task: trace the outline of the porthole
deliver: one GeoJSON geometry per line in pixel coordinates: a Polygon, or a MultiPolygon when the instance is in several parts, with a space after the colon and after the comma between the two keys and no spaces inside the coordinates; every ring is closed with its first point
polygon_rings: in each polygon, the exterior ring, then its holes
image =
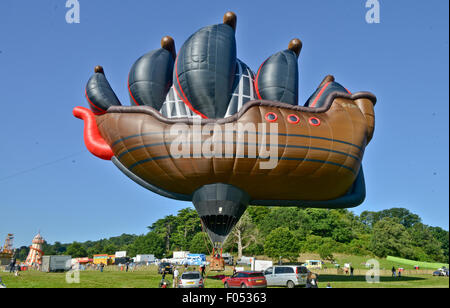
{"type": "Polygon", "coordinates": [[[311,117],[309,120],[309,123],[313,126],[320,126],[321,124],[321,123],[320,119],[319,119],[315,117],[311,117]]]}
{"type": "Polygon", "coordinates": [[[294,124],[298,124],[300,122],[300,118],[296,115],[295,114],[292,114],[288,115],[287,119],[289,123],[294,124]]]}
{"type": "Polygon", "coordinates": [[[277,121],[278,117],[275,113],[271,112],[268,112],[265,117],[265,119],[269,122],[273,122],[277,121]]]}

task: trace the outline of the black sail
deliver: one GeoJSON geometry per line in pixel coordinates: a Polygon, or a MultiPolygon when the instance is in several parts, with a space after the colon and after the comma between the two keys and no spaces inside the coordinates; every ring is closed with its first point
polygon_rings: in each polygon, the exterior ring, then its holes
{"type": "Polygon", "coordinates": [[[132,105],[147,105],[159,110],[161,107],[172,84],[172,76],[174,61],[172,54],[167,50],[163,48],[159,48],[144,55],[135,62],[130,71],[128,81],[128,88],[132,105]]]}
{"type": "Polygon", "coordinates": [[[182,46],[177,58],[173,78],[173,83],[178,94],[191,110],[205,118],[222,118],[226,113],[230,99],[235,76],[236,60],[236,48],[235,33],[233,28],[226,24],[219,24],[202,28],[190,37],[182,46]]]}
{"type": "Polygon", "coordinates": [[[269,100],[282,102],[294,105],[298,105],[298,64],[297,55],[292,50],[284,50],[273,55],[266,60],[261,66],[256,77],[256,82],[257,94],[259,99],[269,100]]]}
{"type": "Polygon", "coordinates": [[[105,76],[103,69],[100,65],[95,68],[95,74],[91,77],[87,83],[85,93],[91,109],[95,114],[101,114],[105,113],[107,109],[111,106],[120,106],[121,104],[119,100],[114,92],[105,76]]]}

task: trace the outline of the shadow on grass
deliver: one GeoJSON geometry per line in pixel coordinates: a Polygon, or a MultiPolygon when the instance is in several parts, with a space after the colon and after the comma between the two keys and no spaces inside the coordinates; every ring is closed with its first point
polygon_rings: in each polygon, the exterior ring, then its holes
{"type": "MultiPolygon", "coordinates": [[[[347,276],[343,275],[333,275],[321,274],[323,275],[319,275],[319,281],[326,282],[365,282],[366,280],[366,276],[364,275],[347,276]]],[[[426,280],[425,278],[417,277],[404,276],[402,277],[397,277],[381,276],[380,278],[380,282],[386,282],[384,283],[407,281],[405,282],[412,281],[421,281],[426,280]]]]}

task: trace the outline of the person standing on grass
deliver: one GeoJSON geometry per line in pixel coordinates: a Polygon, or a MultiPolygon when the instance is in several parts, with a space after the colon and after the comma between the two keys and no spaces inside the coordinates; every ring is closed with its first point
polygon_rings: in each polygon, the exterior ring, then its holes
{"type": "Polygon", "coordinates": [[[396,269],[393,265],[392,270],[392,277],[396,277],[396,269]]]}
{"type": "Polygon", "coordinates": [[[306,288],[318,288],[318,279],[316,275],[311,272],[308,272],[306,284],[306,288]]]}
{"type": "Polygon", "coordinates": [[[311,288],[318,288],[318,276],[316,274],[312,274],[311,279],[311,286],[312,284],[311,288]]]}
{"type": "Polygon", "coordinates": [[[10,273],[13,273],[16,265],[16,260],[14,257],[11,261],[10,266],[10,273]]]}
{"type": "Polygon", "coordinates": [[[178,281],[179,273],[178,268],[177,266],[173,272],[173,288],[174,288],[178,285],[178,281]]]}
{"type": "Polygon", "coordinates": [[[354,275],[354,269],[351,265],[350,270],[350,274],[352,278],[354,275]]]}
{"type": "Polygon", "coordinates": [[[100,272],[103,272],[105,265],[106,264],[102,263],[100,265],[100,272]]]}

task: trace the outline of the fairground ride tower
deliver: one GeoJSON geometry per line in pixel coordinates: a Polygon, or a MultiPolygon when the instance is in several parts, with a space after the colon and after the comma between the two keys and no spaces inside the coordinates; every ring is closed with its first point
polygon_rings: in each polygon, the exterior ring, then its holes
{"type": "Polygon", "coordinates": [[[6,238],[4,246],[2,251],[0,252],[7,254],[12,254],[13,252],[13,243],[14,235],[12,234],[8,234],[6,238]]]}
{"type": "Polygon", "coordinates": [[[42,237],[39,232],[34,238],[32,242],[32,246],[30,246],[30,250],[26,260],[25,263],[26,264],[31,267],[37,267],[41,265],[43,253],[42,248],[44,241],[43,237],[42,237]]]}

